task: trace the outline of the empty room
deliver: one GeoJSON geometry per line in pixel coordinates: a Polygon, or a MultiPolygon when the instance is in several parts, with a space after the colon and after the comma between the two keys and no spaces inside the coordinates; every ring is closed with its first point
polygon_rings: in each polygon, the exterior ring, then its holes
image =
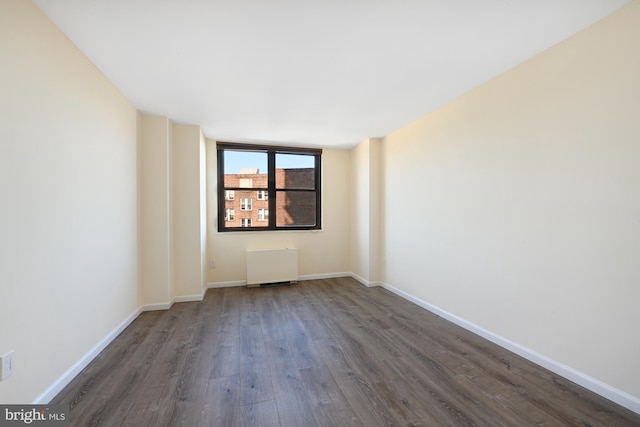
{"type": "Polygon", "coordinates": [[[134,0],[0,0],[0,417],[0,425],[49,422],[75,426],[326,426],[330,425],[517,426],[640,426],[640,69],[640,4],[638,0],[450,1],[382,1],[134,0]]]}

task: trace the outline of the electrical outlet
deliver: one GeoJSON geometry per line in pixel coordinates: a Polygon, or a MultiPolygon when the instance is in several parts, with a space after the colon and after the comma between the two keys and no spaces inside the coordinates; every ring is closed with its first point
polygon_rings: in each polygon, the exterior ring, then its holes
{"type": "Polygon", "coordinates": [[[209,264],[209,268],[211,269],[215,268],[215,264],[214,260],[210,260],[209,264]]]}
{"type": "Polygon", "coordinates": [[[0,357],[0,381],[4,380],[13,374],[14,368],[14,353],[15,352],[11,351],[1,356],[0,357]]]}

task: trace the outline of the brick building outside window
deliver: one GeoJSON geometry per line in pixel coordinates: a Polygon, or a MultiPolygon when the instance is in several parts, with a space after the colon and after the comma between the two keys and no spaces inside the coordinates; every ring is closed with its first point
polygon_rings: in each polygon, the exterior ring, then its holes
{"type": "MultiPolygon", "coordinates": [[[[225,174],[225,184],[230,187],[239,187],[243,189],[228,190],[225,199],[225,227],[262,227],[269,217],[269,204],[267,188],[267,175],[262,173],[257,169],[243,169],[239,174],[225,174]]],[[[311,193],[278,192],[276,198],[276,209],[278,213],[276,226],[284,226],[298,224],[312,224],[315,219],[315,203],[311,193]]],[[[276,187],[281,188],[308,188],[313,185],[315,172],[313,168],[298,168],[294,169],[275,169],[276,187]]]]}

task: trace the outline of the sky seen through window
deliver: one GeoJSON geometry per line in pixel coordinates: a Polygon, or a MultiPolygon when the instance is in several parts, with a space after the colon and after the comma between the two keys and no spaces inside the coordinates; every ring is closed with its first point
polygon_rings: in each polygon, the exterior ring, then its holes
{"type": "MultiPolygon", "coordinates": [[[[267,173],[267,153],[239,151],[225,150],[225,174],[238,174],[242,168],[258,168],[260,173],[267,173]]],[[[314,157],[310,155],[290,154],[276,154],[276,168],[280,169],[297,168],[314,168],[314,157]]]]}

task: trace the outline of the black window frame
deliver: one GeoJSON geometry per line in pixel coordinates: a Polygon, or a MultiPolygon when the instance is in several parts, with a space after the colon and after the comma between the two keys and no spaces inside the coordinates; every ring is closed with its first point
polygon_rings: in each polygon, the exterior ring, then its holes
{"type": "Polygon", "coordinates": [[[216,142],[217,153],[218,207],[218,232],[278,231],[299,230],[321,230],[322,195],[321,186],[321,175],[322,149],[268,145],[221,142],[216,142]],[[246,188],[236,187],[225,187],[224,182],[224,150],[266,153],[268,165],[267,169],[267,182],[268,206],[269,214],[267,224],[258,226],[244,227],[239,226],[235,227],[226,226],[225,217],[225,190],[246,190],[246,188]],[[296,225],[276,226],[277,214],[277,193],[286,191],[307,192],[315,193],[316,221],[315,225],[296,225]],[[276,154],[300,154],[314,156],[314,189],[302,188],[276,188],[276,154]]]}

